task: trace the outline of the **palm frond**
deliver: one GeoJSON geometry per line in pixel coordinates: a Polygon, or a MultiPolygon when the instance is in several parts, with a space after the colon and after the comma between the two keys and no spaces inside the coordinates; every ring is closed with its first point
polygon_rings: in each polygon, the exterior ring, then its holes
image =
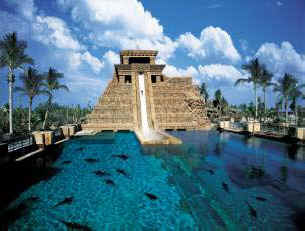
{"type": "Polygon", "coordinates": [[[249,83],[250,81],[250,80],[245,78],[241,78],[237,80],[236,81],[234,85],[235,86],[237,86],[243,83],[249,83]]]}
{"type": "Polygon", "coordinates": [[[58,85],[57,88],[57,90],[61,90],[60,89],[64,90],[69,91],[69,88],[65,85],[58,85]]]}

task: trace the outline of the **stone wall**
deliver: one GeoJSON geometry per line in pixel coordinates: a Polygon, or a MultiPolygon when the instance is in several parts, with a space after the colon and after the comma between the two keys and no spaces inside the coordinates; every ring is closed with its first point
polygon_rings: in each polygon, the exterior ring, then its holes
{"type": "Polygon", "coordinates": [[[87,119],[87,124],[83,124],[82,127],[83,129],[94,130],[121,130],[119,129],[133,130],[134,126],[133,106],[133,102],[132,85],[124,85],[120,84],[114,76],[114,79],[110,82],[103,95],[99,99],[97,104],[94,108],[92,112],[87,119]]]}
{"type": "Polygon", "coordinates": [[[200,97],[199,90],[196,86],[192,85],[192,78],[188,77],[184,78],[179,77],[175,78],[168,78],[163,76],[165,82],[159,82],[153,85],[153,91],[155,114],[155,129],[187,129],[185,130],[199,129],[207,126],[210,123],[207,119],[205,111],[203,107],[204,103],[200,97]],[[194,102],[198,102],[196,106],[195,106],[194,102]]]}

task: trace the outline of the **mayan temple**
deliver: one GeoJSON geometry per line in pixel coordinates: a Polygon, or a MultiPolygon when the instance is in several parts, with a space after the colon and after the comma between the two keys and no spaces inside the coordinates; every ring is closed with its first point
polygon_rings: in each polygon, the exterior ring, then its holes
{"type": "Polygon", "coordinates": [[[121,130],[129,130],[134,131],[142,129],[147,125],[150,129],[157,130],[181,129],[186,130],[202,129],[209,125],[203,101],[200,95],[198,86],[192,84],[192,77],[166,77],[162,72],[166,65],[160,65],[155,63],[156,57],[158,52],[150,50],[125,50],[120,52],[120,64],[116,64],[114,73],[112,79],[105,90],[91,114],[88,116],[86,124],[81,125],[83,129],[99,131],[108,130],[118,131],[121,130]]]}

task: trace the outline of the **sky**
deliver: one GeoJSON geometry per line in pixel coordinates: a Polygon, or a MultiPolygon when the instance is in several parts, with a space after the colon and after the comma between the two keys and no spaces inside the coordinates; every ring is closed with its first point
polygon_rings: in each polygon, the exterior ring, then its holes
{"type": "MultiPolygon", "coordinates": [[[[52,67],[65,74],[63,81],[69,88],[69,92],[60,91],[56,94],[55,101],[61,104],[69,104],[94,105],[112,77],[114,64],[119,63],[119,51],[125,49],[151,49],[159,51],[157,63],[166,65],[163,73],[169,77],[192,76],[194,85],[206,82],[211,96],[218,89],[222,90],[224,97],[232,104],[248,103],[253,100],[252,85],[234,86],[234,82],[240,78],[247,78],[248,74],[240,66],[257,57],[274,75],[274,82],[287,72],[292,74],[302,82],[305,82],[305,0],[236,0],[232,1],[210,0],[167,1],[163,0],[102,0],[0,0],[0,35],[16,31],[19,39],[26,40],[29,45],[25,52],[35,60],[35,66],[40,72],[45,72],[52,67]]],[[[0,105],[7,102],[7,69],[0,69],[0,105]]],[[[27,99],[15,93],[14,100],[17,105],[27,105],[27,99]]],[[[275,97],[270,88],[267,95],[268,103],[273,105],[275,97]]],[[[34,100],[34,105],[46,101],[46,97],[41,96],[34,100]]],[[[16,86],[21,86],[17,77],[16,86]]]]}

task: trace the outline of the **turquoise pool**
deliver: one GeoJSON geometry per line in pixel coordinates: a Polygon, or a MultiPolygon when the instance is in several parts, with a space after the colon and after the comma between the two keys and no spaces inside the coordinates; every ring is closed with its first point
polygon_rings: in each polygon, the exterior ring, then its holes
{"type": "Polygon", "coordinates": [[[8,217],[9,230],[67,230],[73,226],[77,230],[297,230],[305,213],[305,151],[288,144],[257,138],[246,138],[238,134],[199,131],[177,132],[170,132],[184,141],[184,145],[168,146],[141,146],[133,133],[101,133],[95,136],[76,138],[64,144],[62,151],[52,167],[59,170],[54,176],[34,184],[23,192],[1,214],[8,217]],[[8,214],[12,211],[22,210],[13,220],[8,214]]]}

